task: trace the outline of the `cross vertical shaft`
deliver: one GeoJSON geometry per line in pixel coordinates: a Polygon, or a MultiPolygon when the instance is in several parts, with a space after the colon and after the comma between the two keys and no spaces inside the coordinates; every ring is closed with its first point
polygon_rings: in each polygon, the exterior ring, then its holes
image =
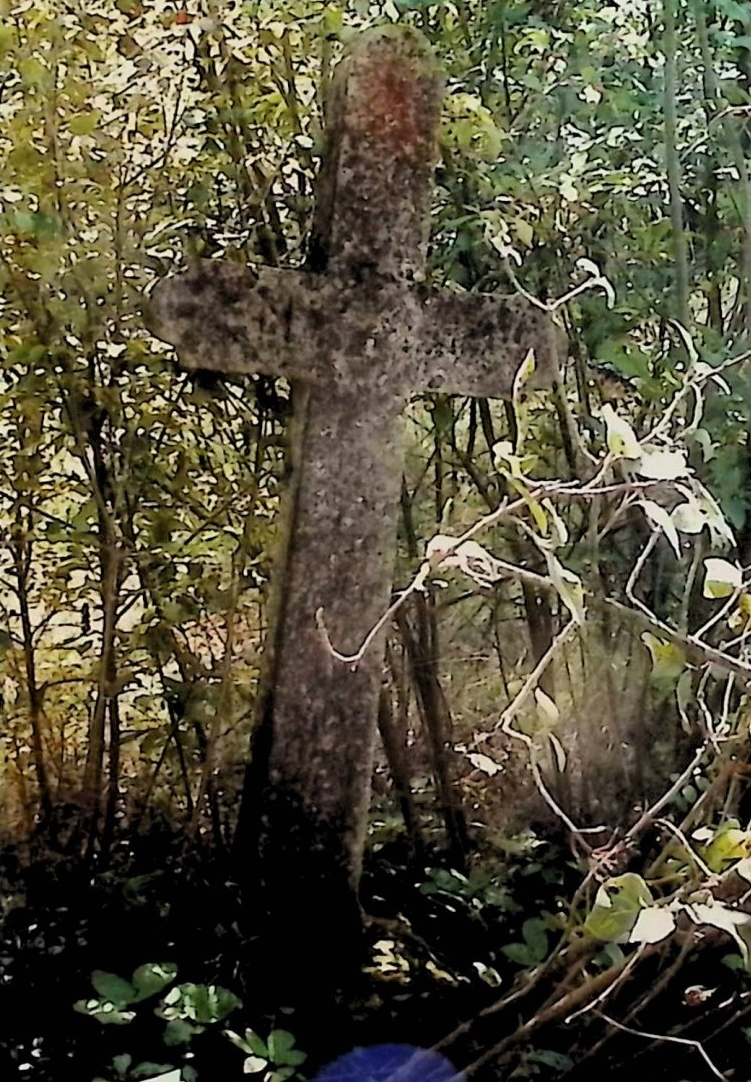
{"type": "Polygon", "coordinates": [[[304,272],[248,269],[213,261],[159,284],[153,296],[151,327],[174,346],[184,367],[287,376],[296,386],[294,457],[284,542],[276,575],[277,601],[266,686],[242,810],[241,839],[258,838],[267,904],[290,949],[317,960],[313,968],[336,971],[334,946],[359,919],[356,892],[365,831],[382,664],[382,643],[376,642],[354,669],[333,657],[316,622],[320,610],[332,642],[343,654],[356,650],[388,604],[391,590],[400,485],[399,414],[410,391],[429,390],[510,397],[515,373],[531,348],[541,377],[552,380],[556,372],[554,332],[548,315],[524,300],[437,292],[422,282],[441,87],[432,53],[418,33],[392,27],[361,35],[337,69],[327,121],[326,151],[318,189],[309,269],[304,272]]]}

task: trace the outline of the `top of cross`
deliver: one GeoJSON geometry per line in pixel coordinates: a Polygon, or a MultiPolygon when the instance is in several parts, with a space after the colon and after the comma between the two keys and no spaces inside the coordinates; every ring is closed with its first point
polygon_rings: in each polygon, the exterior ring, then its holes
{"type": "Polygon", "coordinates": [[[155,332],[177,347],[185,367],[266,374],[347,387],[355,396],[369,387],[398,401],[412,389],[510,398],[516,372],[531,347],[536,353],[537,381],[554,378],[557,371],[555,333],[549,314],[518,296],[510,298],[434,290],[419,281],[425,260],[437,133],[443,85],[432,51],[422,35],[406,27],[388,27],[358,35],[334,74],[327,110],[325,151],[318,186],[307,271],[301,272],[261,268],[257,273],[235,263],[205,260],[187,274],[160,282],[152,295],[151,325],[155,332]]]}
{"type": "Polygon", "coordinates": [[[423,36],[402,26],[374,29],[356,38],[333,77],[326,110],[326,139],[310,248],[310,267],[345,276],[358,276],[371,271],[384,276],[410,279],[421,270],[424,261],[443,82],[437,63],[423,36]]]}

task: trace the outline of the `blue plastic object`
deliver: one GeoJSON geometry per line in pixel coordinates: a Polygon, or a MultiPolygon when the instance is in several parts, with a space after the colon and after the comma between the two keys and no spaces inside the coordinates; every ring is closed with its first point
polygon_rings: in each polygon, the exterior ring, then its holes
{"type": "Polygon", "coordinates": [[[465,1082],[465,1076],[456,1070],[448,1060],[437,1052],[422,1049],[408,1045],[390,1044],[358,1048],[339,1058],[324,1068],[316,1077],[314,1082],[465,1082]]]}

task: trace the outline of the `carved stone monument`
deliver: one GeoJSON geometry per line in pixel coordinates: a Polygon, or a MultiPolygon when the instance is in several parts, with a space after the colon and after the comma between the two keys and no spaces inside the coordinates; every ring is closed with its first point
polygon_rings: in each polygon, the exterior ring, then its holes
{"type": "Polygon", "coordinates": [[[422,281],[443,83],[424,38],[404,27],[366,32],[354,41],[335,73],[326,121],[326,142],[307,266],[304,270],[251,269],[232,263],[205,261],[186,274],[160,281],[152,297],[150,327],[175,347],[182,367],[234,374],[259,373],[288,378],[295,385],[294,451],[284,540],[277,570],[277,602],[263,714],[255,742],[244,822],[261,841],[261,873],[271,910],[303,935],[335,938],[354,913],[371,780],[372,754],[382,673],[382,642],[378,638],[355,667],[337,660],[328,648],[320,623],[339,652],[354,653],[390,602],[401,478],[400,414],[410,393],[429,391],[476,396],[510,396],[515,373],[532,348],[539,376],[552,379],[556,370],[554,328],[548,315],[523,299],[435,290],[422,281]]]}

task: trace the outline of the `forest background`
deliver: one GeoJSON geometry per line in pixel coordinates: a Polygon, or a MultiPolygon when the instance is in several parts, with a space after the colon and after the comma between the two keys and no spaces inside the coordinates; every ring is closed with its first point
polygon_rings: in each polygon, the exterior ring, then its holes
{"type": "MultiPolygon", "coordinates": [[[[750,564],[749,385],[745,354],[751,341],[751,184],[748,169],[751,4],[734,0],[163,3],[162,0],[106,0],[95,12],[83,4],[0,0],[0,679],[2,680],[2,823],[9,974],[28,964],[29,928],[46,912],[39,955],[48,955],[58,924],[71,936],[67,876],[95,883],[95,895],[130,912],[154,906],[175,913],[158,876],[206,882],[230,852],[261,666],[279,494],[284,487],[289,388],[264,377],[220,380],[178,372],[170,351],[144,330],[141,305],[156,278],[198,256],[286,266],[302,264],[313,199],[323,99],[345,41],[359,29],[380,21],[407,22],[425,32],[447,75],[430,249],[431,280],[456,290],[521,291],[554,308],[569,341],[562,384],[494,404],[427,394],[410,402],[397,586],[406,587],[420,571],[426,543],[486,525],[393,614],[370,836],[373,895],[380,897],[394,872],[450,922],[444,946],[425,933],[400,888],[383,903],[371,978],[417,1001],[423,995],[448,996],[447,1019],[520,976],[530,992],[545,970],[546,989],[562,1003],[572,957],[566,953],[588,919],[590,937],[612,953],[593,968],[576,970],[591,1003],[601,993],[590,982],[615,967],[618,989],[630,984],[620,974],[651,965],[693,987],[676,964],[696,946],[678,917],[660,939],[633,934],[640,910],[680,910],[695,928],[711,924],[735,941],[743,969],[742,911],[729,903],[713,923],[692,894],[714,874],[736,873],[751,851],[744,825],[750,564]],[[575,875],[605,849],[632,923],[592,935],[600,869],[581,893],[575,875]],[[523,502],[516,516],[498,511],[504,499],[523,502]]],[[[123,1010],[125,991],[95,986],[101,1000],[86,1001],[79,982],[92,971],[132,970],[89,928],[79,955],[51,976],[60,1001],[104,1002],[123,1010]]],[[[12,1069],[47,1070],[74,1053],[66,1007],[43,1052],[45,1030],[17,1008],[12,1069]]],[[[535,1046],[525,1031],[492,1058],[494,1077],[563,1074],[575,1068],[564,1039],[535,1046]]],[[[216,942],[217,900],[205,897],[207,926],[213,928],[200,956],[180,956],[180,974],[218,979],[254,999],[216,942]]],[[[221,1022],[233,1007],[208,1018],[182,1004],[169,1020],[198,1028],[221,1022]]],[[[155,965],[166,957],[152,926],[137,961],[155,965]]],[[[110,1036],[91,1043],[93,1069],[104,1071],[110,1036]]],[[[109,1077],[139,1077],[132,1059],[112,1061],[109,1077]]],[[[174,1044],[188,1080],[193,1035],[174,1044]]],[[[270,1045],[243,1050],[274,1072],[270,1045]]],[[[388,996],[370,1013],[392,1019],[400,1014],[388,996]]],[[[724,966],[738,996],[746,995],[738,966],[724,966]]],[[[473,1055],[480,1060],[498,1040],[478,1037],[473,1055]]],[[[674,1036],[696,1021],[670,1017],[674,1036]]],[[[249,1021],[266,1018],[260,992],[249,1021]]],[[[713,1026],[728,1026],[741,998],[713,1026]]],[[[655,970],[632,990],[637,1003],[655,970]]]]}

